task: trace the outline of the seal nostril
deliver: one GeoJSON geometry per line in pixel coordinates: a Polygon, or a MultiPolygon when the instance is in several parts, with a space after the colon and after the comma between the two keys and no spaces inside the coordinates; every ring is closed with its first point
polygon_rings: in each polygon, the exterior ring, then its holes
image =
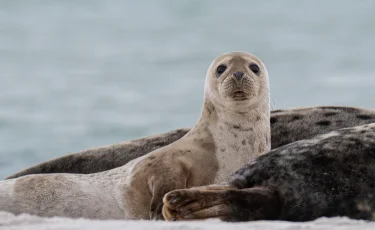
{"type": "Polygon", "coordinates": [[[242,79],[244,74],[245,73],[238,71],[240,72],[237,72],[233,73],[233,75],[238,81],[242,79]]]}

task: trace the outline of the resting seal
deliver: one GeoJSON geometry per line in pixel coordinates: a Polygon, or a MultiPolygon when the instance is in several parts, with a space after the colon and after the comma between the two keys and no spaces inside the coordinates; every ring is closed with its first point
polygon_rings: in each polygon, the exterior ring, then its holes
{"type": "Polygon", "coordinates": [[[268,220],[307,221],[322,217],[345,216],[356,219],[375,220],[375,124],[369,124],[335,131],[306,140],[299,141],[273,150],[235,172],[231,177],[227,186],[211,186],[173,191],[167,194],[164,198],[165,205],[163,211],[165,218],[169,220],[198,219],[216,217],[230,221],[268,220]]]}
{"type": "Polygon", "coordinates": [[[233,52],[218,57],[210,66],[206,75],[204,102],[201,118],[195,126],[181,139],[173,143],[134,160],[121,167],[100,173],[84,175],[72,174],[57,174],[31,175],[0,182],[0,210],[16,213],[25,212],[42,216],[63,216],[75,218],[80,217],[102,219],[115,218],[128,219],[162,219],[163,196],[168,192],[177,189],[187,188],[221,182],[227,180],[231,173],[258,156],[270,150],[270,117],[268,73],[261,60],[251,54],[239,52],[233,52]]]}
{"type": "MultiPolygon", "coordinates": [[[[90,149],[60,157],[37,165],[12,175],[8,179],[30,174],[59,173],[75,173],[86,174],[104,171],[123,166],[130,161],[157,149],[163,147],[176,141],[185,135],[190,129],[177,129],[169,132],[113,145],[90,149]]],[[[311,107],[290,109],[276,110],[271,111],[271,149],[273,149],[299,140],[312,138],[316,135],[343,128],[367,124],[375,122],[375,111],[361,108],[333,106],[320,106],[316,107],[311,107]]]]}

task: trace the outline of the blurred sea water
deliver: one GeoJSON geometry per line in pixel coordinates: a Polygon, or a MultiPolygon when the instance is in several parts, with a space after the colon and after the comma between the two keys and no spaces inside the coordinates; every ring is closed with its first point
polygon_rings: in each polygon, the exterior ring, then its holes
{"type": "Polygon", "coordinates": [[[168,131],[172,129],[192,126],[200,116],[202,104],[205,73],[212,60],[222,53],[232,51],[245,51],[254,53],[265,62],[270,76],[272,104],[273,109],[319,105],[344,105],[374,108],[375,90],[375,0],[351,1],[347,0],[315,1],[285,0],[254,1],[248,0],[229,1],[167,0],[154,1],[96,0],[32,0],[0,0],[0,178],[32,165],[64,154],[168,131]]]}

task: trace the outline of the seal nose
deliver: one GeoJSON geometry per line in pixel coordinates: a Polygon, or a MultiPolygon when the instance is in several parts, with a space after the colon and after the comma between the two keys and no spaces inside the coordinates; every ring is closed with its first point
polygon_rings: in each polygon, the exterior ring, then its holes
{"type": "Polygon", "coordinates": [[[237,81],[241,81],[243,77],[244,73],[239,71],[234,73],[233,74],[233,75],[237,81]]]}

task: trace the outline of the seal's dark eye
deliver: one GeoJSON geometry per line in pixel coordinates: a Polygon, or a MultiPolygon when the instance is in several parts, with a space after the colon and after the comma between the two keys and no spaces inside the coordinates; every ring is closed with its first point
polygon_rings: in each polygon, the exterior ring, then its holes
{"type": "Polygon", "coordinates": [[[256,74],[258,74],[260,70],[258,66],[259,65],[257,65],[253,63],[249,65],[250,70],[256,74]]]}
{"type": "Polygon", "coordinates": [[[216,73],[217,71],[217,75],[222,75],[220,74],[224,73],[227,68],[225,65],[219,65],[217,68],[216,73]]]}

